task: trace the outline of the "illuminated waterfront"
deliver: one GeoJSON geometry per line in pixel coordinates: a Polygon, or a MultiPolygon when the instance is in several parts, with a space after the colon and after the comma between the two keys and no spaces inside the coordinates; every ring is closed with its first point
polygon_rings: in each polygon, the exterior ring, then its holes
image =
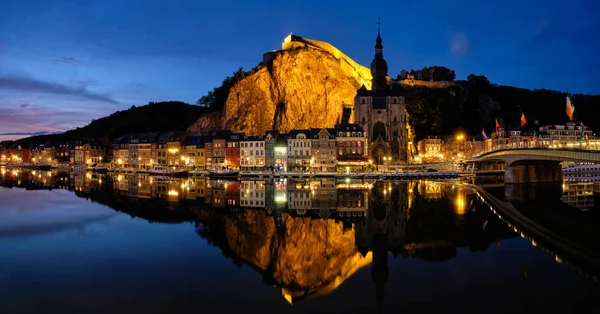
{"type": "MultiPolygon", "coordinates": [[[[104,175],[85,173],[14,170],[2,172],[0,194],[2,209],[0,216],[0,288],[2,313],[74,312],[148,313],[181,312],[195,307],[208,312],[260,311],[265,313],[361,311],[365,313],[435,311],[447,309],[448,302],[466,312],[478,310],[482,304],[492,304],[486,312],[568,312],[593,306],[598,294],[597,273],[526,233],[522,227],[509,220],[466,184],[456,181],[373,181],[329,178],[225,181],[193,177],[183,179],[130,174],[104,175]]],[[[558,187],[558,193],[543,192],[553,201],[562,199],[575,207],[555,208],[544,222],[544,227],[575,229],[598,221],[598,207],[592,185],[565,183],[569,188],[558,187]],[[569,218],[569,226],[553,226],[552,221],[556,217],[569,218]],[[587,197],[573,199],[573,190],[587,197]],[[587,210],[580,210],[583,201],[587,210]]],[[[502,200],[511,199],[516,207],[533,208],[547,204],[537,202],[538,197],[521,189],[508,190],[492,181],[481,186],[502,200]]],[[[593,241],[584,241],[573,235],[573,239],[594,251],[593,241]]],[[[537,212],[522,212],[533,217],[537,212]]]]}

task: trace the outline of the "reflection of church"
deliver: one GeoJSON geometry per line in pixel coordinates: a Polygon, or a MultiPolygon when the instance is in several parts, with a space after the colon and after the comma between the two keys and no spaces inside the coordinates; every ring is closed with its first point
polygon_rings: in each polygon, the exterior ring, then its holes
{"type": "Polygon", "coordinates": [[[396,183],[389,181],[379,181],[374,186],[369,197],[369,210],[367,218],[362,221],[355,224],[355,242],[359,251],[364,255],[370,250],[373,255],[373,262],[371,274],[373,280],[376,286],[377,294],[377,300],[380,311],[382,305],[384,293],[384,287],[387,281],[389,275],[388,268],[388,252],[392,252],[396,258],[403,250],[406,238],[405,237],[408,207],[408,203],[407,182],[402,182],[396,183]]]}
{"type": "Polygon", "coordinates": [[[393,163],[405,163],[407,159],[407,128],[403,92],[402,87],[398,84],[394,84],[389,81],[387,72],[388,68],[387,64],[383,57],[383,48],[381,36],[378,31],[375,48],[375,55],[370,68],[372,76],[372,91],[367,90],[364,84],[357,92],[354,104],[354,122],[362,126],[369,136],[370,158],[377,164],[387,163],[389,157],[393,163]]]}

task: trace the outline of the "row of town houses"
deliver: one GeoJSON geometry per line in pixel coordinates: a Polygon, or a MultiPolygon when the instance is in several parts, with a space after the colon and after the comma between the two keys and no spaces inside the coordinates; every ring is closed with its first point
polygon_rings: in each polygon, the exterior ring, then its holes
{"type": "Polygon", "coordinates": [[[264,135],[251,136],[226,130],[221,130],[210,136],[190,136],[182,132],[157,132],[129,134],[120,137],[109,143],[102,141],[77,142],[57,145],[37,145],[23,148],[14,142],[0,142],[0,154],[2,163],[65,165],[104,165],[112,168],[131,169],[147,169],[158,166],[199,170],[227,169],[238,170],[310,171],[337,172],[341,166],[346,170],[362,170],[369,164],[368,155],[368,136],[358,124],[342,124],[331,128],[293,130],[287,133],[268,131],[264,135]]]}
{"type": "MultiPolygon", "coordinates": [[[[318,128],[295,130],[285,133],[269,131],[259,136],[251,136],[222,129],[211,136],[190,136],[183,132],[157,132],[128,134],[109,142],[106,138],[66,143],[22,146],[16,141],[0,141],[0,164],[23,164],[60,166],[65,165],[100,165],[118,169],[147,169],[157,166],[194,170],[229,169],[247,171],[259,170],[315,172],[363,171],[370,167],[368,135],[358,124],[342,124],[332,128],[318,128]]],[[[481,133],[475,136],[457,134],[443,137],[437,136],[426,137],[410,148],[409,162],[414,163],[441,161],[462,160],[482,152],[507,147],[564,147],[600,149],[600,142],[591,129],[569,122],[564,125],[545,126],[533,131],[523,131],[519,128],[504,129],[502,125],[492,134],[481,133]]],[[[384,162],[390,163],[392,157],[383,158],[384,162]]]]}

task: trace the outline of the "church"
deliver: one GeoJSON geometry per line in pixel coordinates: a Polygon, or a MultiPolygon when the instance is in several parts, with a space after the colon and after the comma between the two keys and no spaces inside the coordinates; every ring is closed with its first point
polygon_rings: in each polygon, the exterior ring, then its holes
{"type": "Polygon", "coordinates": [[[353,113],[354,122],[360,125],[368,133],[369,147],[369,156],[376,165],[389,164],[406,164],[407,158],[407,125],[402,86],[388,79],[388,67],[383,55],[383,47],[379,26],[376,41],[374,58],[371,63],[370,70],[372,77],[372,89],[368,90],[364,85],[358,90],[354,100],[353,113]]]}

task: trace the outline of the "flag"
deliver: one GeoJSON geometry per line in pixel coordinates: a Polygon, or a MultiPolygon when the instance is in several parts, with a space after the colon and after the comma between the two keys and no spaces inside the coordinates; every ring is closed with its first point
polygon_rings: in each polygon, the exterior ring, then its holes
{"type": "Polygon", "coordinates": [[[523,127],[527,122],[526,118],[523,112],[522,111],[522,115],[520,121],[520,126],[523,127]]]}
{"type": "Polygon", "coordinates": [[[498,134],[499,124],[498,120],[497,119],[496,117],[495,122],[495,129],[497,134],[498,134]]]}
{"type": "Polygon", "coordinates": [[[487,136],[485,132],[483,126],[482,129],[482,135],[484,140],[487,140],[487,136]]]}
{"type": "Polygon", "coordinates": [[[574,120],[573,119],[573,115],[575,110],[575,108],[569,96],[567,94],[566,101],[566,113],[570,121],[574,120]]]}

